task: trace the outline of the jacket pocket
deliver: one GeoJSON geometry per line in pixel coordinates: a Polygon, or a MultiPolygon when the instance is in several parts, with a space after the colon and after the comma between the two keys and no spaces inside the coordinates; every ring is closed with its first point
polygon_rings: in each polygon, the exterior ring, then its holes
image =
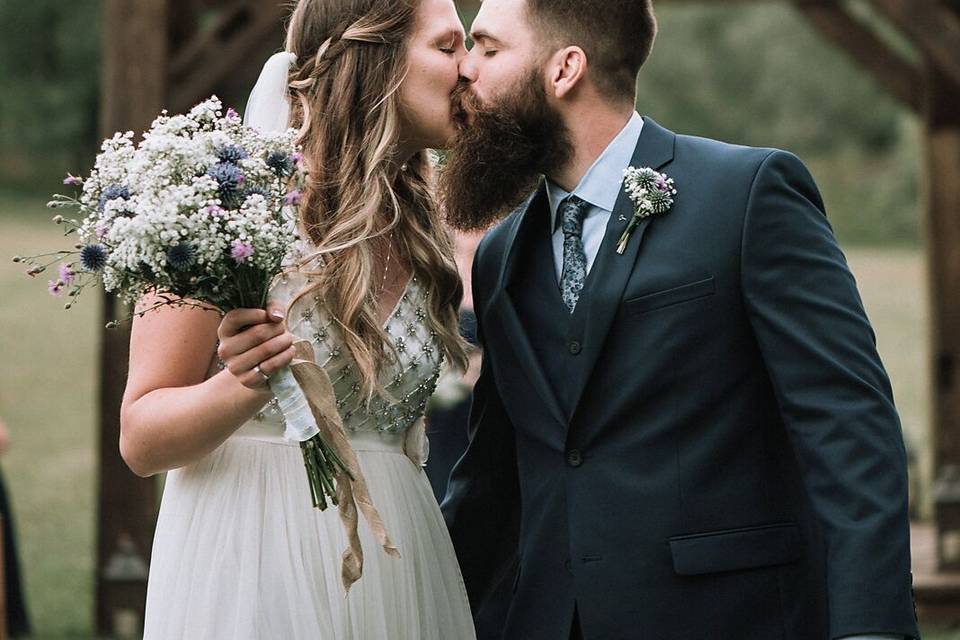
{"type": "Polygon", "coordinates": [[[802,545],[797,525],[793,523],[777,523],[767,525],[671,537],[668,541],[672,555],[674,570],[678,575],[688,576],[741,570],[785,564],[798,560],[802,554],[802,545]]]}
{"type": "Polygon", "coordinates": [[[630,315],[639,314],[712,295],[716,292],[715,278],[711,275],[709,278],[625,300],[623,304],[626,313],[630,315]]]}

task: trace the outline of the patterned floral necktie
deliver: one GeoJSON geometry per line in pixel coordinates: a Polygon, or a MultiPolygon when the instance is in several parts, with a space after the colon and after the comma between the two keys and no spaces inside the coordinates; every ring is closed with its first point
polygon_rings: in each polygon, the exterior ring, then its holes
{"type": "Polygon", "coordinates": [[[587,272],[587,260],[582,240],[583,222],[587,207],[587,203],[572,195],[561,201],[558,211],[561,221],[561,227],[563,235],[563,263],[561,279],[561,291],[563,300],[572,314],[573,313],[583,288],[587,272]]]}

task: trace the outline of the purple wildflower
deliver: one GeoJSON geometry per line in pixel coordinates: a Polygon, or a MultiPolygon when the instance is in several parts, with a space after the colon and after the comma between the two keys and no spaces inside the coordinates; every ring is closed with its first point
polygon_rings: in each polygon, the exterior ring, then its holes
{"type": "Polygon", "coordinates": [[[218,217],[222,216],[225,212],[225,210],[219,206],[214,204],[207,207],[205,210],[207,214],[214,217],[218,217]]]}
{"type": "Polygon", "coordinates": [[[239,115],[237,111],[231,107],[229,107],[226,112],[226,118],[231,120],[235,119],[239,119],[239,115]]]}
{"type": "Polygon", "coordinates": [[[64,185],[73,186],[77,186],[82,185],[83,181],[81,178],[68,173],[66,178],[62,181],[64,185]]]}
{"type": "Polygon", "coordinates": [[[61,281],[54,281],[50,280],[52,281],[48,281],[48,291],[50,295],[58,297],[62,296],[64,283],[61,281]]]}
{"type": "Polygon", "coordinates": [[[238,239],[232,243],[231,256],[238,264],[241,264],[248,260],[253,255],[254,251],[253,247],[250,243],[242,241],[238,239]]]}
{"type": "Polygon", "coordinates": [[[59,267],[59,279],[64,285],[69,286],[74,282],[76,274],[69,265],[65,264],[61,264],[59,267]]]}
{"type": "Polygon", "coordinates": [[[299,166],[303,162],[304,158],[303,154],[300,152],[295,152],[290,156],[291,160],[299,166]]]}
{"type": "Polygon", "coordinates": [[[285,195],[284,201],[286,205],[291,206],[297,206],[300,202],[302,198],[302,193],[298,190],[294,190],[289,192],[285,195]]]}

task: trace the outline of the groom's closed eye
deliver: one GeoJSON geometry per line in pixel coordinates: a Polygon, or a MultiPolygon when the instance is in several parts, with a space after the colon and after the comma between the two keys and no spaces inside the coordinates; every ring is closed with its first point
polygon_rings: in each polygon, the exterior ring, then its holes
{"type": "Polygon", "coordinates": [[[486,56],[491,56],[496,54],[502,46],[502,44],[498,39],[483,31],[478,31],[471,34],[471,38],[474,44],[480,47],[482,52],[486,56]]]}

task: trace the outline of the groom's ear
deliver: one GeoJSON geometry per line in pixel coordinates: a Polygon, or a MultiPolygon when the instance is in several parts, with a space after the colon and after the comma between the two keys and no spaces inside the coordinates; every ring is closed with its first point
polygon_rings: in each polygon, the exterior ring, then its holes
{"type": "Polygon", "coordinates": [[[550,70],[549,81],[556,98],[561,99],[569,95],[572,90],[582,82],[587,70],[588,63],[586,55],[583,49],[577,46],[569,46],[555,53],[550,60],[550,70]]]}

